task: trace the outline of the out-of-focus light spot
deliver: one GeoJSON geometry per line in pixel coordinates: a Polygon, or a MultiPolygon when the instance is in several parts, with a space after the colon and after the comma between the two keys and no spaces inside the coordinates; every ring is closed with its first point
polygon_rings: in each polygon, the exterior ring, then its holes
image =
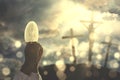
{"type": "Polygon", "coordinates": [[[58,60],[58,62],[57,60],[55,64],[58,70],[63,71],[66,69],[66,66],[63,60],[58,60]]]}
{"type": "Polygon", "coordinates": [[[102,56],[103,55],[99,54],[95,57],[99,60],[102,60],[102,56]]]}
{"type": "Polygon", "coordinates": [[[110,78],[113,78],[117,77],[117,73],[114,71],[110,71],[108,75],[109,75],[110,78]]]}
{"type": "Polygon", "coordinates": [[[91,33],[89,37],[91,40],[97,40],[97,35],[94,34],[96,33],[91,33]]]}
{"type": "Polygon", "coordinates": [[[88,61],[85,62],[87,68],[91,67],[92,64],[88,61]]]}
{"type": "Polygon", "coordinates": [[[101,50],[100,45],[99,43],[95,42],[94,41],[94,45],[92,50],[96,53],[100,53],[101,50]]]}
{"type": "MultiPolygon", "coordinates": [[[[107,28],[106,33],[106,35],[109,34],[107,35],[111,35],[113,31],[113,29],[111,28],[107,28]]],[[[109,38],[108,37],[108,39],[109,39],[109,38]]]]}
{"type": "Polygon", "coordinates": [[[8,76],[10,73],[11,72],[9,68],[8,67],[4,67],[2,70],[2,74],[6,76],[8,76]]]}
{"type": "Polygon", "coordinates": [[[75,71],[75,67],[73,66],[71,66],[70,69],[71,72],[74,72],[75,71]]]}
{"type": "Polygon", "coordinates": [[[0,27],[3,27],[6,25],[5,22],[0,22],[0,26],[1,25],[0,27]]]}
{"type": "Polygon", "coordinates": [[[115,60],[111,60],[109,63],[110,68],[116,69],[119,68],[119,63],[115,60]]]}
{"type": "Polygon", "coordinates": [[[89,47],[88,42],[81,42],[79,46],[78,47],[80,51],[88,51],[89,47]]]}
{"type": "Polygon", "coordinates": [[[0,62],[2,62],[4,58],[3,55],[0,54],[0,62]]]}
{"type": "Polygon", "coordinates": [[[113,64],[113,68],[119,68],[119,63],[117,62],[113,64]]]}
{"type": "Polygon", "coordinates": [[[96,59],[95,58],[92,62],[94,63],[92,64],[99,65],[101,61],[96,59]]]}
{"type": "Polygon", "coordinates": [[[61,54],[60,50],[59,52],[58,50],[56,53],[57,56],[60,56],[61,54]]]}
{"type": "Polygon", "coordinates": [[[48,75],[48,71],[45,70],[43,73],[45,74],[43,75],[48,75]]]}
{"type": "Polygon", "coordinates": [[[21,41],[17,40],[16,42],[15,40],[15,46],[16,48],[20,48],[22,44],[21,41]]]}
{"type": "Polygon", "coordinates": [[[80,58],[85,58],[87,53],[86,52],[82,52],[79,54],[80,58]]]}
{"type": "Polygon", "coordinates": [[[43,61],[43,66],[49,65],[48,64],[48,62],[47,61],[43,61]]]}
{"type": "Polygon", "coordinates": [[[57,73],[56,74],[59,79],[60,80],[66,80],[66,74],[65,73],[61,71],[57,71],[57,73]]]}
{"type": "Polygon", "coordinates": [[[101,49],[104,48],[104,44],[100,44],[100,47],[101,49]]]}
{"type": "Polygon", "coordinates": [[[19,50],[16,54],[16,55],[18,58],[22,58],[23,57],[23,53],[20,51],[19,50]]]}
{"type": "Polygon", "coordinates": [[[70,46],[75,45],[73,46],[77,46],[79,42],[77,38],[74,38],[70,40],[70,46]]]}
{"type": "Polygon", "coordinates": [[[99,63],[100,64],[96,64],[97,69],[101,69],[102,65],[99,63]]]}
{"type": "Polygon", "coordinates": [[[120,58],[120,53],[119,52],[115,52],[117,53],[114,53],[114,58],[115,58],[119,60],[120,58]]]}
{"type": "Polygon", "coordinates": [[[92,72],[91,71],[87,71],[86,74],[87,77],[91,77],[92,76],[92,72]]]}
{"type": "Polygon", "coordinates": [[[70,62],[73,62],[74,61],[74,57],[72,56],[69,57],[70,62]]]}

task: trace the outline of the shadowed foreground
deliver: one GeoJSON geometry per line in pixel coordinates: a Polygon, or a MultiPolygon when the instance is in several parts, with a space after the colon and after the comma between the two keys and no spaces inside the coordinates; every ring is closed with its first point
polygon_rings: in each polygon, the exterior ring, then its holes
{"type": "Polygon", "coordinates": [[[66,64],[66,68],[65,71],[59,71],[55,65],[51,65],[43,67],[40,68],[40,73],[43,79],[44,80],[120,80],[120,73],[109,69],[107,68],[102,67],[100,68],[101,67],[92,66],[90,67],[84,64],[72,65],[74,64],[66,64]]]}

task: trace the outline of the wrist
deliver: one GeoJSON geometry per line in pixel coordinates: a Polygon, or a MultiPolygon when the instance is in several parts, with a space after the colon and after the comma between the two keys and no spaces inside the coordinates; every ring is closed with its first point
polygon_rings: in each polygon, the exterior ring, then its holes
{"type": "Polygon", "coordinates": [[[29,75],[33,72],[34,73],[38,73],[38,69],[37,65],[29,64],[25,64],[25,62],[21,68],[21,71],[26,74],[29,75]]]}

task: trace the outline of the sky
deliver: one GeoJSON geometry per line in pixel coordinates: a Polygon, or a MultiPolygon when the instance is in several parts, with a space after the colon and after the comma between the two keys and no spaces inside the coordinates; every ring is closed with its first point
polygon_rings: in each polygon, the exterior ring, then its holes
{"type": "MultiPolygon", "coordinates": [[[[120,0],[0,0],[0,44],[3,44],[0,48],[1,50],[1,54],[6,54],[7,50],[9,51],[8,48],[12,46],[13,47],[15,46],[17,49],[20,48],[20,50],[17,50],[15,54],[13,55],[17,54],[18,56],[22,54],[23,49],[25,45],[24,36],[24,30],[28,22],[32,20],[36,22],[38,26],[39,30],[39,43],[43,46],[44,50],[44,58],[48,58],[48,56],[53,55],[53,54],[58,56],[60,60],[61,59],[68,57],[66,58],[72,59],[71,54],[71,40],[69,39],[62,39],[63,36],[69,36],[70,34],[70,29],[72,28],[75,35],[83,35],[80,37],[78,37],[74,39],[74,44],[76,48],[76,54],[80,59],[81,62],[86,62],[87,60],[86,58],[89,45],[88,44],[88,31],[86,27],[88,27],[90,23],[84,23],[80,20],[91,21],[92,18],[99,23],[94,24],[95,29],[95,33],[93,37],[94,37],[95,41],[93,49],[95,54],[94,54],[93,58],[103,62],[102,64],[104,63],[104,59],[101,59],[101,56],[105,56],[105,52],[106,46],[100,43],[100,42],[105,41],[109,41],[109,37],[111,36],[113,40],[113,42],[118,44],[117,49],[114,47],[111,48],[111,52],[110,56],[111,56],[109,64],[114,63],[119,64],[120,53],[119,52],[120,48],[119,44],[120,26],[119,28],[120,22],[120,0]],[[118,54],[117,58],[114,54],[115,52],[117,56],[118,54]]],[[[48,63],[47,59],[46,61],[43,61],[43,64],[50,64],[51,62],[48,63]]],[[[117,67],[112,65],[111,65],[111,67],[117,67]]],[[[96,63],[100,63],[98,62],[93,62],[96,63]]],[[[9,57],[11,56],[6,56],[9,57]]]]}

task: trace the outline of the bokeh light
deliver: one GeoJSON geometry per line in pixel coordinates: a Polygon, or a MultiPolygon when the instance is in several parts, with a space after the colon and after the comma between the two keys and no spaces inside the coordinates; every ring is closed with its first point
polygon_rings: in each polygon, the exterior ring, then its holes
{"type": "Polygon", "coordinates": [[[43,73],[45,74],[43,75],[48,75],[48,71],[45,70],[43,73]]]}
{"type": "Polygon", "coordinates": [[[85,62],[87,68],[90,68],[92,64],[93,63],[91,63],[88,61],[85,62]]]}
{"type": "Polygon", "coordinates": [[[59,79],[60,80],[66,80],[66,76],[67,77],[65,73],[61,71],[57,71],[56,74],[59,79]]]}
{"type": "Polygon", "coordinates": [[[55,66],[56,64],[56,66],[59,71],[63,71],[63,73],[66,68],[66,64],[65,66],[64,60],[61,59],[61,60],[56,61],[55,66]]]}
{"type": "Polygon", "coordinates": [[[22,45],[21,41],[17,40],[16,40],[14,44],[16,48],[20,48],[22,45]]]}
{"type": "Polygon", "coordinates": [[[69,43],[71,47],[73,44],[73,46],[77,46],[79,42],[77,39],[78,38],[75,38],[71,39],[69,43]]]}
{"type": "Polygon", "coordinates": [[[60,50],[59,52],[58,50],[56,53],[57,56],[60,56],[61,54],[60,50]]]}
{"type": "Polygon", "coordinates": [[[120,53],[119,52],[115,52],[117,53],[114,53],[114,58],[118,60],[120,59],[120,53]]]}
{"type": "Polygon", "coordinates": [[[2,74],[6,76],[7,76],[11,73],[10,68],[6,67],[5,66],[2,70],[2,74]]]}
{"type": "Polygon", "coordinates": [[[81,53],[80,51],[79,57],[81,58],[85,58],[87,56],[87,52],[82,51],[81,53]]]}
{"type": "Polygon", "coordinates": [[[48,63],[45,59],[42,63],[44,67],[45,66],[49,64],[48,63]]]}
{"type": "Polygon", "coordinates": [[[16,54],[16,55],[18,58],[22,58],[23,57],[23,53],[20,51],[19,50],[16,54]]]}
{"type": "Polygon", "coordinates": [[[74,61],[74,57],[72,56],[69,57],[70,62],[73,62],[74,61]]]}
{"type": "Polygon", "coordinates": [[[117,69],[119,68],[119,64],[117,60],[110,60],[109,63],[110,68],[117,69]]]}
{"type": "Polygon", "coordinates": [[[99,60],[103,60],[101,59],[103,58],[101,54],[99,54],[95,57],[99,60]]]}
{"type": "Polygon", "coordinates": [[[78,46],[79,50],[82,51],[88,51],[89,47],[88,42],[83,42],[85,41],[81,42],[78,46]]]}
{"type": "Polygon", "coordinates": [[[71,67],[69,68],[71,72],[73,72],[77,69],[73,66],[69,66],[71,67]]]}

